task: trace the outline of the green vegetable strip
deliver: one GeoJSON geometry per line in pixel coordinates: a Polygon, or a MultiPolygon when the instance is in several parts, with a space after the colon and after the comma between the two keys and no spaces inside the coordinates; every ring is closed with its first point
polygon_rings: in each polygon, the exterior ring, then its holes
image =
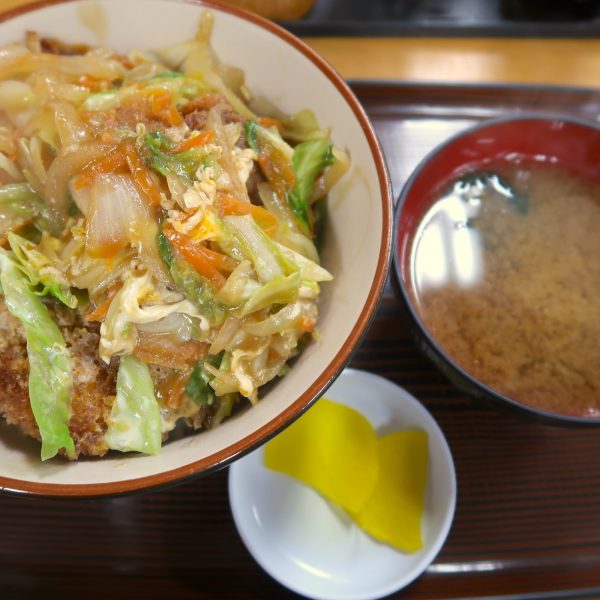
{"type": "Polygon", "coordinates": [[[148,454],[155,454],[159,452],[162,442],[160,409],[155,395],[153,382],[147,365],[132,356],[121,357],[117,379],[117,395],[111,410],[105,440],[109,448],[123,452],[136,451],[148,454]]]}
{"type": "Polygon", "coordinates": [[[211,405],[215,399],[215,395],[214,390],[208,385],[213,376],[204,369],[205,361],[218,368],[223,356],[223,352],[218,355],[214,356],[209,356],[204,360],[198,362],[194,368],[185,388],[186,394],[191,398],[193,402],[199,406],[211,405]]]}
{"type": "Polygon", "coordinates": [[[154,78],[155,79],[164,79],[179,78],[183,78],[183,73],[176,71],[165,70],[158,73],[154,78]]]}
{"type": "Polygon", "coordinates": [[[0,187],[0,206],[10,206],[16,213],[28,216],[34,216],[39,208],[41,201],[38,195],[28,183],[11,183],[0,187]]]}
{"type": "Polygon", "coordinates": [[[186,261],[173,251],[161,228],[157,237],[157,245],[160,256],[167,267],[175,283],[186,298],[200,309],[202,313],[213,325],[222,321],[225,316],[225,308],[214,299],[214,294],[210,286],[186,261]]]}
{"type": "Polygon", "coordinates": [[[292,165],[296,180],[295,185],[288,194],[288,201],[295,214],[303,225],[310,229],[309,208],[309,200],[312,194],[315,180],[325,167],[331,165],[334,161],[331,142],[326,137],[301,143],[295,147],[292,159],[292,165]]]}
{"type": "Polygon", "coordinates": [[[35,245],[17,234],[10,232],[7,235],[11,249],[20,269],[26,274],[32,287],[41,288],[34,291],[35,295],[39,296],[52,295],[70,308],[75,308],[78,302],[76,296],[71,292],[69,284],[66,279],[61,280],[57,277],[58,271],[53,272],[44,267],[50,266],[51,262],[44,254],[39,251],[35,245]]]}
{"type": "Polygon", "coordinates": [[[71,412],[70,397],[73,383],[72,372],[72,362],[62,334],[51,318],[46,307],[32,291],[30,282],[7,253],[1,252],[0,257],[1,270],[0,280],[9,311],[20,320],[25,329],[30,370],[29,375],[29,389],[30,405],[42,438],[41,459],[45,460],[56,455],[60,449],[65,449],[69,458],[73,458],[75,453],[74,442],[70,435],[68,427],[71,412]]]}
{"type": "Polygon", "coordinates": [[[251,296],[241,309],[241,315],[244,316],[251,313],[265,308],[274,304],[289,304],[296,301],[298,297],[298,291],[302,282],[300,271],[287,276],[280,275],[273,277],[270,281],[255,292],[251,296]]]}
{"type": "Polygon", "coordinates": [[[43,201],[31,186],[27,183],[10,183],[0,187],[0,212],[7,210],[20,217],[25,218],[33,219],[33,225],[40,231],[49,231],[53,233],[58,233],[54,228],[52,221],[52,216],[43,201]]]}
{"type": "Polygon", "coordinates": [[[148,133],[144,136],[144,144],[142,151],[145,161],[152,169],[165,176],[171,175],[175,175],[188,184],[194,181],[196,172],[201,162],[205,159],[206,155],[205,151],[201,148],[197,148],[171,155],[166,153],[163,149],[170,150],[174,149],[174,144],[165,135],[158,132],[148,133]]]}
{"type": "Polygon", "coordinates": [[[255,120],[249,120],[244,123],[244,131],[246,139],[248,145],[252,150],[258,154],[259,150],[257,142],[257,132],[258,122],[255,120]]]}

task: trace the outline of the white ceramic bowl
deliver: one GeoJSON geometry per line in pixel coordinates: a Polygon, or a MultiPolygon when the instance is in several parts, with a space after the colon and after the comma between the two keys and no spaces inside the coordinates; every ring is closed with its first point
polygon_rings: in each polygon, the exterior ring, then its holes
{"type": "Polygon", "coordinates": [[[169,484],[225,465],[281,429],[321,394],[343,369],[371,320],[386,279],[391,249],[391,192],[380,147],[362,108],[337,73],[301,41],[272,23],[254,15],[223,6],[167,0],[105,0],[62,2],[51,1],[0,15],[0,43],[21,40],[28,29],[71,42],[106,45],[123,52],[136,48],[148,51],[190,38],[195,32],[201,11],[209,7],[216,16],[212,44],[221,60],[244,69],[248,86],[255,96],[264,96],[288,114],[307,107],[312,108],[323,126],[330,127],[335,144],[349,151],[353,166],[331,194],[329,202],[329,223],[322,257],[323,265],[335,275],[335,282],[324,285],[319,326],[320,341],[309,346],[286,376],[252,409],[244,411],[217,428],[165,445],[158,456],[118,456],[69,464],[61,459],[40,463],[38,445],[6,427],[0,428],[0,488],[35,494],[75,496],[112,494],[169,484]]]}
{"type": "Polygon", "coordinates": [[[229,491],[232,514],[244,543],[257,561],[270,575],[289,588],[308,597],[323,600],[366,600],[383,597],[409,584],[425,570],[439,552],[448,534],[453,519],[456,499],[456,478],[451,454],[442,432],[427,410],[406,391],[387,380],[368,373],[347,368],[326,393],[328,399],[350,406],[364,415],[380,435],[415,427],[428,433],[429,466],[422,523],[423,548],[416,553],[405,554],[370,538],[344,514],[316,492],[285,475],[267,469],[263,462],[264,448],[258,449],[231,466],[229,474],[229,491]]]}

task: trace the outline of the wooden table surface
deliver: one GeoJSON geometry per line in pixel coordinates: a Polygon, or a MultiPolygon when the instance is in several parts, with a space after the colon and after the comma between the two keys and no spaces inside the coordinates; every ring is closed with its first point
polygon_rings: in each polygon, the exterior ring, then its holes
{"type": "MultiPolygon", "coordinates": [[[[445,431],[455,459],[459,491],[456,517],[446,546],[426,573],[394,598],[493,598],[600,597],[600,436],[595,430],[565,429],[544,425],[476,401],[454,388],[415,348],[391,288],[387,289],[375,321],[351,365],[385,376],[408,389],[426,405],[445,431]]],[[[123,498],[70,501],[0,496],[0,598],[138,598],[273,599],[297,597],[266,575],[246,551],[231,520],[227,494],[227,470],[170,489],[123,498]]],[[[548,84],[596,87],[600,82],[600,41],[517,39],[403,39],[323,38],[306,40],[346,77],[370,80],[353,86],[373,121],[386,152],[396,193],[420,157],[444,137],[475,120],[521,108],[552,108],[595,118],[600,99],[593,91],[576,94],[525,89],[424,85],[428,82],[487,84],[548,84]],[[413,81],[421,85],[373,85],[374,80],[413,81]]],[[[0,0],[0,10],[24,4],[24,0],[0,0]]]]}

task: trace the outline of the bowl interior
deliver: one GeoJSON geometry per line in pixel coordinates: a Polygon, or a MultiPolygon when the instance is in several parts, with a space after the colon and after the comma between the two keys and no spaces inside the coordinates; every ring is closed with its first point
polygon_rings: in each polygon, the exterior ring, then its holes
{"type": "Polygon", "coordinates": [[[575,422],[600,422],[596,417],[578,417],[536,408],[514,400],[479,382],[448,355],[422,321],[412,299],[411,253],[413,240],[425,214],[432,205],[448,188],[451,183],[470,170],[484,170],[487,165],[495,165],[502,161],[521,162],[525,164],[537,163],[560,167],[564,170],[592,182],[600,182],[600,167],[597,158],[600,154],[600,128],[594,123],[558,116],[522,116],[491,121],[472,128],[452,138],[427,156],[418,167],[403,189],[396,213],[395,272],[412,320],[417,323],[426,340],[426,350],[450,377],[469,391],[502,399],[515,406],[544,417],[575,422]]]}
{"type": "Polygon", "coordinates": [[[558,165],[589,180],[600,181],[600,165],[597,160],[600,155],[600,131],[594,124],[560,118],[519,117],[483,124],[453,138],[429,155],[419,166],[403,190],[396,219],[397,223],[397,253],[400,277],[404,286],[410,285],[410,244],[414,233],[426,211],[452,179],[476,166],[480,167],[503,159],[520,158],[558,165]]]}
{"type": "Polygon", "coordinates": [[[4,43],[21,40],[28,29],[71,42],[110,46],[123,53],[135,48],[148,51],[192,38],[202,10],[209,8],[215,15],[212,45],[221,61],[244,69],[248,89],[257,97],[263,97],[288,114],[312,107],[321,125],[331,128],[334,144],[349,151],[353,165],[329,197],[328,224],[321,256],[323,265],[335,275],[334,283],[323,285],[319,324],[320,338],[300,356],[287,376],[279,380],[252,410],[246,410],[215,429],[166,444],[158,456],[119,456],[67,464],[59,459],[40,463],[38,445],[4,428],[0,437],[0,481],[5,489],[48,494],[104,494],[160,485],[222,465],[273,434],[317,397],[338,376],[366,327],[382,290],[389,261],[391,230],[391,201],[389,185],[378,144],[363,112],[354,97],[336,73],[303,44],[273,24],[236,11],[203,4],[168,0],[103,0],[91,2],[53,3],[0,22],[0,37],[4,43]]]}

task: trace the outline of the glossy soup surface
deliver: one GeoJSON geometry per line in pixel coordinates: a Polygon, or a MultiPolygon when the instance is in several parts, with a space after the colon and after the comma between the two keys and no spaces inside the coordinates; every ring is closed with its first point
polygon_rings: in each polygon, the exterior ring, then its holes
{"type": "Polygon", "coordinates": [[[466,371],[489,386],[519,402],[549,411],[578,416],[600,417],[600,187],[551,165],[526,166],[503,163],[464,176],[446,191],[428,210],[412,243],[411,254],[412,293],[424,323],[445,351],[466,371]]]}

